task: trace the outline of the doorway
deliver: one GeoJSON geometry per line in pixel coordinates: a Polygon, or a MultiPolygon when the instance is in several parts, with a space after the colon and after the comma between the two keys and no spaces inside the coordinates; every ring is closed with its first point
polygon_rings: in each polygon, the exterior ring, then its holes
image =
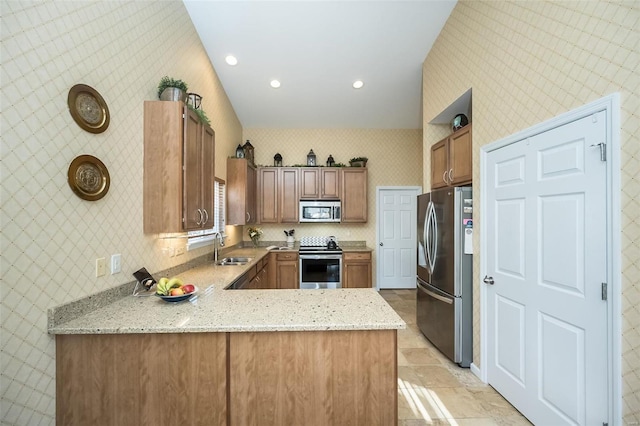
{"type": "Polygon", "coordinates": [[[401,289],[416,288],[417,236],[416,224],[417,220],[417,197],[421,192],[421,187],[414,186],[410,187],[376,187],[376,226],[377,232],[376,261],[376,277],[377,289],[401,289]]]}
{"type": "Polygon", "coordinates": [[[481,175],[483,183],[481,201],[482,268],[481,305],[483,378],[535,424],[615,424],[620,415],[614,401],[619,397],[619,337],[619,266],[612,253],[619,253],[615,236],[619,231],[619,220],[616,216],[616,186],[617,138],[612,135],[618,109],[615,95],[539,125],[482,149],[481,175]]]}

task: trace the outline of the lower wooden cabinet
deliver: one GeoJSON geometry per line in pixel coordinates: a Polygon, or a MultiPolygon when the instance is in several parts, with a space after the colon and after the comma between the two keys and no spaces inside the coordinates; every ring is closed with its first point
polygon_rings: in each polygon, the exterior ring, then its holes
{"type": "Polygon", "coordinates": [[[373,330],[205,333],[56,335],[56,425],[166,426],[183,425],[248,425],[272,426],[283,425],[303,425],[307,426],[348,425],[384,426],[397,424],[397,331],[392,330],[373,330]]]}
{"type": "Polygon", "coordinates": [[[343,252],[343,288],[368,288],[372,287],[372,267],[371,252],[343,252]]]}
{"type": "Polygon", "coordinates": [[[271,267],[270,272],[274,287],[271,288],[286,289],[295,289],[299,288],[298,263],[298,252],[292,251],[288,251],[284,252],[275,252],[270,254],[271,260],[271,267]]]}

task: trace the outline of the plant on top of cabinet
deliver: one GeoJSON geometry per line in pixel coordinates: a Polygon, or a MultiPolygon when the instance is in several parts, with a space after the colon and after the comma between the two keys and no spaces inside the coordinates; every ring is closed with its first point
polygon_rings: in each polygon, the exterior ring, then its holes
{"type": "Polygon", "coordinates": [[[160,81],[158,87],[158,99],[166,101],[181,101],[185,102],[187,94],[188,87],[186,83],[179,79],[175,79],[164,75],[160,81]]]}
{"type": "Polygon", "coordinates": [[[366,166],[368,159],[367,157],[355,157],[350,160],[349,161],[351,167],[366,167],[366,166]]]}

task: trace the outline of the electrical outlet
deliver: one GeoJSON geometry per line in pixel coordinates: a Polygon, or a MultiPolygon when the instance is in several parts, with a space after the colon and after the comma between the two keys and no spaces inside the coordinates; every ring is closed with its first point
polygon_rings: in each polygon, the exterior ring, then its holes
{"type": "Polygon", "coordinates": [[[113,275],[121,272],[121,254],[113,254],[111,257],[111,275],[113,275]]]}
{"type": "Polygon", "coordinates": [[[100,277],[105,275],[106,273],[106,259],[104,258],[97,258],[95,262],[95,271],[96,277],[100,277]]]}
{"type": "Polygon", "coordinates": [[[185,247],[177,247],[175,251],[176,256],[183,255],[185,252],[185,247]]]}

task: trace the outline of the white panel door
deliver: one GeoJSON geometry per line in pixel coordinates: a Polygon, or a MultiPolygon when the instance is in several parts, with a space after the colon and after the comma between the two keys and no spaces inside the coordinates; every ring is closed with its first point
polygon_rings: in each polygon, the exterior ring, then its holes
{"type": "Polygon", "coordinates": [[[536,425],[602,425],[608,418],[607,302],[602,298],[602,284],[607,278],[606,191],[606,164],[601,157],[599,144],[606,141],[606,115],[600,112],[487,153],[486,185],[487,245],[487,372],[488,382],[536,425]]]}
{"type": "Polygon", "coordinates": [[[417,196],[420,192],[416,189],[394,188],[379,188],[377,196],[377,213],[378,236],[377,259],[377,289],[410,288],[416,288],[416,283],[417,258],[416,249],[417,196]]]}

